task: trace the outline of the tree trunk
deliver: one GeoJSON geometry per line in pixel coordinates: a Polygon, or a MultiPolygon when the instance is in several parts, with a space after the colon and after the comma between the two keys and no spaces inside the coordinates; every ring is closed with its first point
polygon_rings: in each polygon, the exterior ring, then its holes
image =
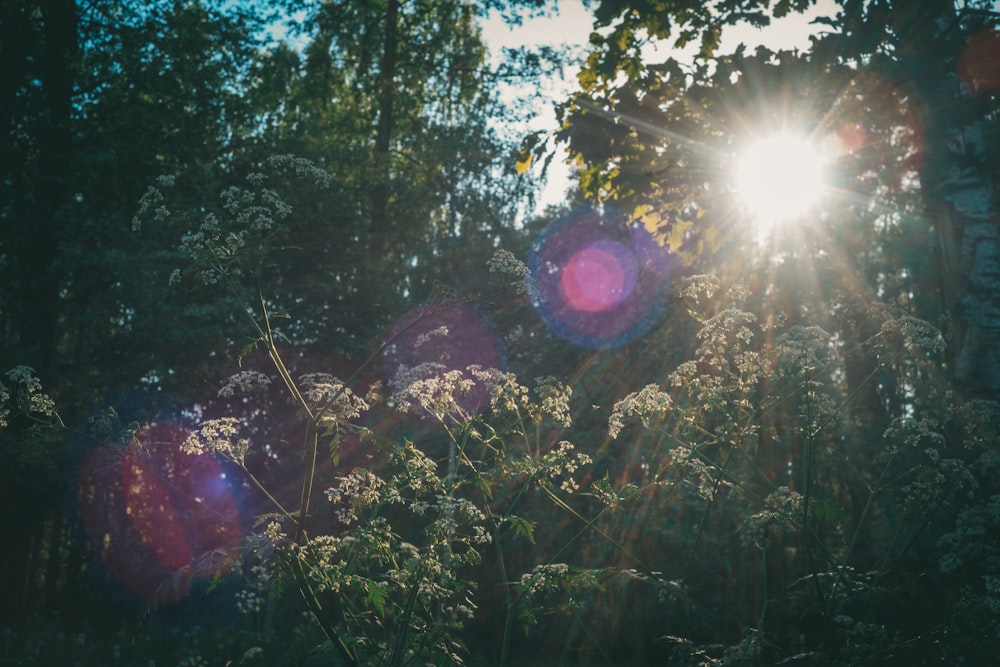
{"type": "Polygon", "coordinates": [[[951,94],[932,97],[929,117],[944,125],[945,133],[934,154],[927,155],[928,166],[924,186],[939,234],[945,302],[952,323],[950,361],[958,388],[966,398],[981,397],[992,398],[1000,394],[1000,222],[995,212],[994,185],[987,171],[979,166],[988,154],[981,119],[949,125],[947,119],[970,105],[970,90],[949,73],[945,86],[951,94]],[[975,166],[967,166],[970,156],[974,158],[975,166]],[[938,163],[938,155],[946,158],[938,163]]]}
{"type": "Polygon", "coordinates": [[[73,136],[71,123],[74,80],[73,65],[77,50],[77,15],[74,0],[46,0],[41,3],[44,45],[41,73],[43,98],[37,143],[39,148],[37,204],[28,207],[20,221],[20,239],[22,253],[18,260],[22,280],[17,327],[24,356],[23,363],[33,366],[43,382],[50,382],[57,342],[59,283],[55,265],[61,235],[59,230],[62,225],[70,202],[73,136]]]}
{"type": "Polygon", "coordinates": [[[373,159],[376,168],[375,181],[372,190],[371,201],[372,205],[369,250],[372,262],[377,263],[383,259],[388,231],[388,208],[390,196],[389,182],[391,177],[390,158],[391,142],[395,121],[394,112],[398,41],[398,22],[399,0],[387,0],[384,18],[384,37],[379,76],[380,84],[378,99],[379,108],[373,159]]]}

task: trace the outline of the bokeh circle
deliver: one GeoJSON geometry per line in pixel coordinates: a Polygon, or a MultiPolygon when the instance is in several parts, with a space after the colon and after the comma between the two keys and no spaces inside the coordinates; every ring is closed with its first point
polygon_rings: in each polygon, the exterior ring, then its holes
{"type": "Polygon", "coordinates": [[[572,213],[549,226],[534,245],[528,264],[535,287],[535,305],[543,321],[553,334],[576,345],[593,349],[607,349],[621,346],[644,334],[660,316],[665,300],[665,283],[674,267],[674,259],[643,226],[627,224],[625,220],[591,211],[572,213]]]}

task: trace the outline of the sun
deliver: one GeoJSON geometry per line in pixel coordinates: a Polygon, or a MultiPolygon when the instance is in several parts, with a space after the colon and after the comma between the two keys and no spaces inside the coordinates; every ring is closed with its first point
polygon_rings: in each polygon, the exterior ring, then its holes
{"type": "Polygon", "coordinates": [[[791,133],[779,133],[761,138],[749,144],[736,163],[735,184],[741,206],[754,220],[762,237],[779,226],[795,219],[809,211],[819,200],[824,190],[822,158],[808,140],[791,133]]]}

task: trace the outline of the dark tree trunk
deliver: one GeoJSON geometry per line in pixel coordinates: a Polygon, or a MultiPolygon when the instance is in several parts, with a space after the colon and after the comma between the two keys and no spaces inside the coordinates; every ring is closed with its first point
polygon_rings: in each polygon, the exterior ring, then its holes
{"type": "Polygon", "coordinates": [[[962,38],[961,16],[950,14],[935,39],[948,53],[924,49],[916,59],[916,79],[926,104],[925,125],[925,154],[921,176],[925,205],[937,231],[941,289],[945,308],[950,318],[949,361],[958,389],[965,398],[993,398],[1000,394],[1000,219],[997,215],[993,181],[984,166],[993,147],[987,147],[981,119],[973,114],[973,90],[955,74],[959,52],[967,40],[962,38]]]}
{"type": "Polygon", "coordinates": [[[379,76],[380,84],[378,99],[379,108],[373,159],[376,169],[375,180],[371,197],[372,206],[371,217],[370,244],[369,250],[372,261],[376,264],[382,260],[389,231],[388,226],[388,215],[391,173],[390,162],[391,141],[395,123],[395,84],[397,64],[399,0],[387,0],[384,18],[384,37],[379,76]]]}
{"type": "Polygon", "coordinates": [[[17,327],[23,363],[33,366],[44,382],[50,382],[57,344],[59,285],[56,262],[61,234],[70,203],[73,135],[71,125],[75,59],[77,50],[77,15],[74,0],[46,0],[41,3],[44,46],[41,73],[43,100],[39,121],[37,201],[26,209],[20,220],[18,242],[22,250],[18,261],[20,288],[17,327]]]}

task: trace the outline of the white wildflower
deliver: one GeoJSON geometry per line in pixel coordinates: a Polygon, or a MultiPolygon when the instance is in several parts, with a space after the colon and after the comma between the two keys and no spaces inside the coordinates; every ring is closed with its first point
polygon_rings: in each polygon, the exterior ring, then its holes
{"type": "Polygon", "coordinates": [[[490,388],[492,408],[510,412],[515,412],[529,404],[527,387],[519,384],[515,374],[508,372],[502,372],[496,369],[483,369],[477,366],[470,366],[469,371],[473,377],[490,388]]]}
{"type": "Polygon", "coordinates": [[[683,299],[691,301],[697,304],[712,298],[719,288],[719,281],[716,276],[708,275],[697,275],[682,279],[677,289],[677,294],[683,299]]]}
{"type": "Polygon", "coordinates": [[[525,573],[520,580],[520,585],[526,594],[530,595],[558,587],[562,579],[566,577],[569,573],[569,566],[564,563],[552,563],[550,564],[542,564],[535,567],[531,573],[525,573]]]}
{"type": "Polygon", "coordinates": [[[799,529],[799,520],[801,516],[803,496],[797,492],[789,489],[786,485],[778,488],[766,497],[764,502],[765,508],[749,517],[743,524],[741,534],[741,540],[744,544],[765,547],[780,539],[783,534],[794,532],[799,529]]]}
{"type": "Polygon", "coordinates": [[[528,295],[534,299],[538,296],[538,291],[528,266],[523,262],[515,257],[511,252],[504,249],[498,249],[487,263],[490,272],[504,273],[512,278],[514,286],[519,293],[528,295]]]}
{"type": "Polygon", "coordinates": [[[614,405],[609,421],[609,435],[613,438],[617,438],[624,426],[627,418],[638,416],[644,426],[649,427],[652,417],[662,415],[670,408],[672,403],[671,398],[668,394],[660,390],[656,384],[649,384],[638,392],[631,393],[614,405]]]}
{"type": "Polygon", "coordinates": [[[826,366],[830,361],[834,351],[834,343],[830,334],[820,327],[794,325],[779,338],[777,347],[780,366],[791,374],[808,373],[826,366]]]}
{"type": "Polygon", "coordinates": [[[238,419],[230,417],[225,417],[218,419],[207,420],[187,437],[181,446],[183,452],[194,455],[207,453],[218,454],[242,465],[249,448],[249,439],[236,437],[239,431],[240,423],[238,419]]]}
{"type": "Polygon", "coordinates": [[[468,395],[475,386],[474,380],[468,377],[460,370],[448,370],[442,363],[426,362],[412,368],[404,366],[399,369],[391,383],[401,412],[423,411],[442,421],[447,416],[459,418],[464,412],[458,402],[458,397],[468,395]]]}
{"type": "Polygon", "coordinates": [[[925,354],[940,353],[944,352],[946,345],[945,340],[940,330],[925,320],[910,316],[904,316],[899,318],[885,321],[882,326],[879,336],[894,335],[902,339],[906,347],[913,352],[921,351],[925,354]]]}
{"type": "Polygon", "coordinates": [[[330,502],[339,505],[334,514],[341,523],[348,525],[357,520],[359,511],[384,503],[398,502],[400,498],[397,490],[388,487],[382,478],[366,469],[357,469],[345,476],[337,477],[337,484],[329,488],[325,492],[330,502]]]}
{"type": "Polygon", "coordinates": [[[540,421],[541,415],[548,415],[568,429],[572,422],[569,405],[569,401],[572,394],[572,389],[551,376],[535,379],[535,390],[540,400],[540,404],[536,419],[540,421]]]}
{"type": "Polygon", "coordinates": [[[326,420],[346,420],[358,417],[362,412],[368,410],[370,406],[366,400],[358,396],[338,378],[326,373],[311,373],[303,375],[299,379],[300,388],[303,395],[312,407],[323,411],[319,418],[326,420]]]}
{"type": "Polygon", "coordinates": [[[238,395],[257,396],[265,393],[271,382],[270,378],[264,374],[257,371],[240,371],[227,379],[218,393],[218,397],[228,398],[238,395]]]}
{"type": "MultiPolygon", "coordinates": [[[[31,367],[20,365],[8,371],[6,375],[13,385],[10,389],[4,389],[0,398],[14,399],[16,408],[28,414],[50,417],[57,417],[54,401],[42,391],[42,384],[31,367]]],[[[0,419],[5,419],[4,415],[0,414],[0,419]]]]}
{"type": "Polygon", "coordinates": [[[427,332],[421,334],[415,339],[414,347],[418,348],[431,341],[436,337],[445,337],[449,334],[449,330],[447,326],[442,325],[442,326],[427,332]]]}
{"type": "Polygon", "coordinates": [[[574,475],[581,466],[590,464],[592,460],[587,454],[574,451],[574,445],[567,441],[560,441],[556,448],[546,453],[541,462],[541,467],[550,481],[555,482],[560,482],[560,488],[568,494],[579,490],[579,484],[574,475]]]}

